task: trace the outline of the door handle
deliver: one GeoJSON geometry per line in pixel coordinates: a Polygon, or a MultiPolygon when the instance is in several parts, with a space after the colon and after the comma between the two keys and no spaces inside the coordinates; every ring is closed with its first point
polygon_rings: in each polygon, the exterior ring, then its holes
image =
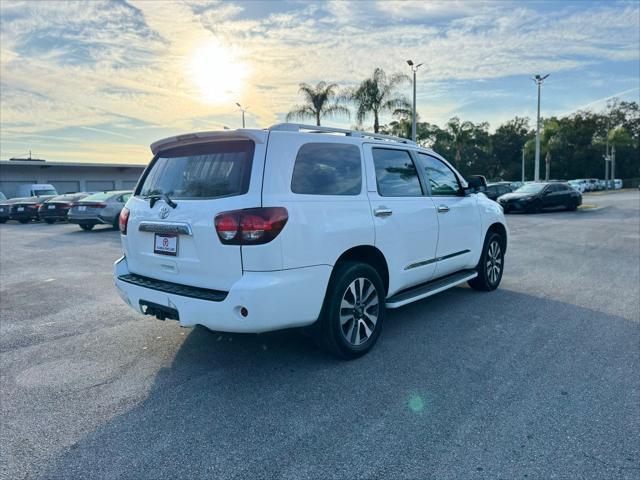
{"type": "Polygon", "coordinates": [[[450,208],[448,206],[444,205],[438,205],[437,209],[438,213],[445,213],[449,212],[450,208]]]}
{"type": "Polygon", "coordinates": [[[392,210],[385,207],[381,207],[374,210],[374,215],[378,217],[386,217],[392,215],[392,210]]]}

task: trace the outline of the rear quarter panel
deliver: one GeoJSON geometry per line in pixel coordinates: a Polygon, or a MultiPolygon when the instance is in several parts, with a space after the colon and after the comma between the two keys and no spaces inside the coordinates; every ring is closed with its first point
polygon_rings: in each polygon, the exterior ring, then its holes
{"type": "MultiPolygon", "coordinates": [[[[335,138],[329,135],[305,134],[286,132],[271,132],[265,166],[263,190],[263,206],[284,206],[288,211],[289,219],[273,248],[281,248],[282,268],[287,269],[318,265],[334,265],[336,261],[346,250],[359,245],[374,245],[375,236],[371,209],[366,193],[365,168],[360,141],[346,137],[335,138]],[[294,194],[291,189],[291,182],[295,160],[300,147],[307,143],[324,143],[349,143],[357,146],[361,154],[362,176],[362,186],[360,194],[351,196],[294,194]]],[[[249,270],[252,265],[259,265],[260,250],[256,249],[243,248],[243,262],[249,270]]]]}

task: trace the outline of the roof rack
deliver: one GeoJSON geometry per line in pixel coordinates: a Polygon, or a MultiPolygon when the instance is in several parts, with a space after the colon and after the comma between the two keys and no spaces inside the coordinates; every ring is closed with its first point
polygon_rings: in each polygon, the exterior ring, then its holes
{"type": "Polygon", "coordinates": [[[330,127],[308,125],[292,123],[281,123],[270,126],[267,130],[274,131],[282,131],[297,132],[304,131],[308,133],[341,133],[347,136],[365,138],[363,137],[379,140],[393,141],[406,144],[417,145],[414,141],[405,138],[389,135],[370,132],[357,130],[353,130],[330,127]]]}

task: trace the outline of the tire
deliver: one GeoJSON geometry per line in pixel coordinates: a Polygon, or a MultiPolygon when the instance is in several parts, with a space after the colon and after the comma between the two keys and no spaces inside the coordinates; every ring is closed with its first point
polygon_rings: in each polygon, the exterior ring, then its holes
{"type": "Polygon", "coordinates": [[[93,229],[94,225],[92,224],[80,224],[79,226],[85,231],[89,231],[93,229]]]}
{"type": "Polygon", "coordinates": [[[45,219],[45,221],[47,224],[51,224],[55,223],[55,219],[45,219]]]}
{"type": "Polygon", "coordinates": [[[481,256],[476,269],[478,276],[468,282],[469,286],[474,289],[480,291],[493,291],[499,286],[502,276],[504,268],[504,240],[502,236],[495,232],[489,232],[485,240],[481,256]]]}
{"type": "Polygon", "coordinates": [[[316,323],[315,338],[320,345],[331,353],[341,358],[350,359],[359,357],[367,353],[375,344],[381,332],[386,308],[385,304],[386,292],[382,281],[377,271],[368,264],[357,262],[345,262],[337,267],[331,277],[319,319],[316,323]],[[353,304],[355,308],[348,307],[353,304]]]}
{"type": "Polygon", "coordinates": [[[574,211],[576,210],[578,206],[576,202],[572,202],[566,207],[568,211],[574,211]]]}
{"type": "Polygon", "coordinates": [[[19,223],[24,224],[30,223],[29,222],[30,220],[28,219],[19,219],[19,223]]]}
{"type": "Polygon", "coordinates": [[[119,230],[119,216],[120,215],[116,216],[112,224],[113,231],[114,230],[119,230]]]}

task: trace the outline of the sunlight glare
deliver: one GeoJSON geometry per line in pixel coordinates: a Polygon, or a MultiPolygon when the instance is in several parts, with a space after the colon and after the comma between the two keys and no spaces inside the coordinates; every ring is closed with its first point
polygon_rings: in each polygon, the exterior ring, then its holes
{"type": "Polygon", "coordinates": [[[191,77],[200,94],[205,101],[212,104],[220,104],[230,102],[240,97],[247,72],[246,66],[239,61],[231,48],[226,48],[215,40],[211,40],[196,51],[190,65],[191,77]]]}

